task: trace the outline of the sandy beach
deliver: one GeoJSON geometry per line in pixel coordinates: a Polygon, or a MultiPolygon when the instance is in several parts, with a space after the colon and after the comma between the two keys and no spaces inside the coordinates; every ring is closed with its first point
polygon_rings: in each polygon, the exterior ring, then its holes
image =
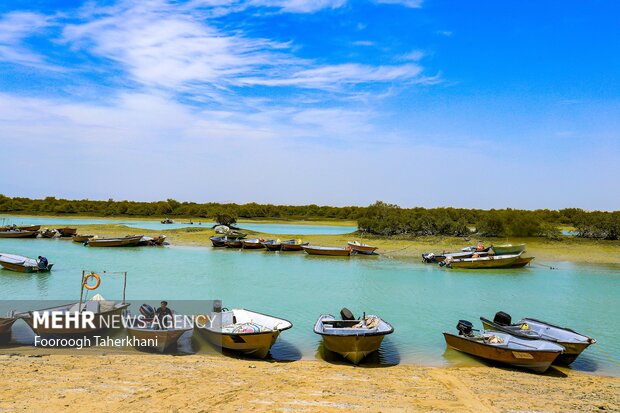
{"type": "Polygon", "coordinates": [[[0,394],[0,411],[83,411],[87,404],[90,411],[150,411],[154,412],[199,411],[308,411],[312,412],[364,410],[371,411],[503,412],[541,412],[620,411],[620,378],[603,377],[564,369],[555,369],[545,375],[488,367],[454,368],[423,367],[414,365],[368,368],[314,361],[278,362],[243,360],[220,356],[183,357],[141,354],[137,355],[73,356],[63,355],[0,355],[0,367],[3,376],[0,394]]]}

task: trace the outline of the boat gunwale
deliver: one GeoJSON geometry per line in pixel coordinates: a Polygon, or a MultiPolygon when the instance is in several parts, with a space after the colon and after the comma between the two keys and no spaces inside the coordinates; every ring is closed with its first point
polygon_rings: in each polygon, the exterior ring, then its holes
{"type": "MultiPolygon", "coordinates": [[[[336,337],[354,337],[367,336],[365,337],[375,336],[388,335],[394,333],[394,328],[391,323],[387,322],[382,318],[376,315],[370,315],[376,317],[380,319],[384,323],[389,326],[390,329],[387,331],[380,331],[372,332],[361,334],[337,334],[335,333],[331,334],[319,331],[317,331],[317,326],[321,319],[328,316],[334,318],[334,321],[343,321],[341,320],[337,320],[333,315],[329,314],[322,314],[316,321],[313,329],[314,333],[321,336],[336,337]]],[[[363,331],[362,329],[358,331],[363,331]]]]}
{"type": "MultiPolygon", "coordinates": [[[[549,349],[529,349],[525,350],[521,349],[512,349],[506,346],[501,346],[488,343],[470,338],[460,335],[448,332],[443,332],[444,337],[448,335],[470,342],[485,346],[490,348],[501,349],[505,351],[530,352],[549,353],[555,353],[564,354],[565,349],[559,349],[555,350],[549,349]]],[[[560,347],[563,347],[560,345],[552,342],[548,340],[540,339],[535,340],[542,341],[548,341],[560,347]]],[[[505,332],[501,332],[499,333],[507,334],[519,339],[521,338],[505,332]]],[[[458,349],[456,350],[463,351],[458,349]]]]}
{"type": "Polygon", "coordinates": [[[248,312],[270,317],[278,320],[282,320],[290,325],[286,327],[281,329],[271,329],[270,331],[254,332],[244,332],[238,333],[228,332],[224,332],[207,328],[207,326],[199,327],[195,326],[194,328],[200,330],[205,330],[214,333],[228,336],[249,335],[271,334],[275,332],[280,332],[285,331],[293,327],[293,323],[288,320],[278,317],[273,316],[268,314],[255,311],[248,310],[244,308],[236,308],[233,310],[242,310],[248,312]]]}

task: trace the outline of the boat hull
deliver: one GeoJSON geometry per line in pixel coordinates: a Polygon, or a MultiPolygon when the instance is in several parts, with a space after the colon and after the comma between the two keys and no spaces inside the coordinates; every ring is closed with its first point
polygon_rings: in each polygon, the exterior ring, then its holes
{"type": "Polygon", "coordinates": [[[150,340],[155,340],[157,346],[144,346],[134,345],[134,347],[142,349],[143,348],[151,348],[163,353],[164,352],[176,344],[180,338],[187,330],[156,330],[150,329],[126,328],[130,336],[138,340],[147,342],[150,340]]]}
{"type": "Polygon", "coordinates": [[[226,241],[225,243],[226,247],[231,248],[242,248],[242,242],[238,240],[233,240],[235,241],[226,241]]]}
{"type": "Polygon", "coordinates": [[[327,349],[342,356],[354,364],[358,364],[366,357],[379,349],[384,338],[384,335],[364,336],[365,335],[351,336],[340,336],[322,335],[324,347],[327,349]]]}
{"type": "Polygon", "coordinates": [[[367,245],[357,245],[353,243],[348,243],[349,247],[354,251],[357,253],[367,255],[373,255],[378,248],[378,247],[371,246],[367,245]]]}
{"type": "Polygon", "coordinates": [[[15,318],[0,318],[0,335],[7,335],[11,333],[11,330],[12,326],[17,319],[15,318]]]}
{"type": "Polygon", "coordinates": [[[42,272],[49,272],[52,268],[54,264],[49,264],[46,269],[41,269],[37,266],[32,266],[6,262],[4,261],[0,261],[0,265],[4,268],[8,270],[19,272],[27,273],[42,272]]]}
{"type": "Polygon", "coordinates": [[[265,358],[268,354],[270,349],[276,341],[280,334],[281,330],[244,334],[238,334],[222,333],[203,328],[195,327],[195,331],[216,347],[220,347],[225,349],[234,351],[249,356],[257,358],[265,358]]]}
{"type": "Polygon", "coordinates": [[[551,365],[560,353],[555,351],[532,351],[514,350],[486,344],[448,333],[444,333],[446,343],[449,347],[467,354],[488,360],[526,369],[540,373],[544,373],[551,365]]]}
{"type": "Polygon", "coordinates": [[[520,257],[513,263],[512,267],[515,268],[522,268],[530,264],[533,259],[534,261],[534,257],[520,257]]]}
{"type": "Polygon", "coordinates": [[[262,243],[260,242],[252,242],[242,241],[242,248],[245,249],[264,249],[264,247],[262,243]]]}
{"type": "Polygon", "coordinates": [[[87,244],[91,247],[128,247],[135,246],[139,245],[142,239],[142,236],[138,236],[134,237],[128,237],[121,239],[90,239],[87,244]]]}
{"type": "Polygon", "coordinates": [[[18,231],[0,231],[0,238],[33,238],[37,237],[38,233],[37,231],[33,231],[22,230],[18,231]]]}
{"type": "Polygon", "coordinates": [[[497,246],[493,246],[492,249],[496,255],[501,255],[518,254],[524,251],[526,246],[525,244],[520,244],[518,245],[511,245],[497,246]]]}
{"type": "Polygon", "coordinates": [[[497,259],[490,255],[489,259],[484,259],[468,261],[454,261],[449,264],[450,268],[461,269],[490,269],[507,268],[512,267],[518,258],[518,257],[502,259],[497,259]]]}
{"type": "Polygon", "coordinates": [[[304,248],[303,247],[308,245],[307,241],[306,243],[296,244],[298,243],[282,243],[281,246],[281,250],[291,252],[300,251],[304,248]]]}
{"type": "Polygon", "coordinates": [[[86,242],[90,239],[94,237],[94,235],[77,235],[77,234],[72,237],[72,241],[74,242],[81,243],[86,242]]]}
{"type": "MultiPolygon", "coordinates": [[[[55,328],[51,325],[46,327],[44,326],[40,326],[34,327],[34,320],[31,312],[28,316],[23,317],[24,320],[34,333],[42,337],[64,337],[81,336],[95,333],[101,331],[106,330],[107,326],[111,324],[109,320],[113,317],[120,317],[124,311],[128,308],[130,304],[123,304],[111,310],[103,312],[96,313],[93,322],[95,328],[85,327],[80,326],[68,328],[55,328]]],[[[62,325],[65,323],[65,315],[61,315],[59,318],[59,324],[62,325]]]]}
{"type": "Polygon", "coordinates": [[[70,237],[76,234],[77,232],[77,228],[65,227],[63,228],[57,228],[56,230],[60,235],[62,237],[70,237]]]}
{"type": "Polygon", "coordinates": [[[225,237],[212,237],[210,238],[213,247],[226,247],[226,244],[225,237]]]}
{"type": "Polygon", "coordinates": [[[303,248],[306,253],[311,255],[330,256],[351,256],[351,250],[349,249],[341,248],[327,249],[313,248],[309,246],[304,246],[303,248]]]}
{"type": "Polygon", "coordinates": [[[263,245],[267,250],[272,251],[280,251],[282,247],[281,244],[267,243],[263,243],[263,245]]]}

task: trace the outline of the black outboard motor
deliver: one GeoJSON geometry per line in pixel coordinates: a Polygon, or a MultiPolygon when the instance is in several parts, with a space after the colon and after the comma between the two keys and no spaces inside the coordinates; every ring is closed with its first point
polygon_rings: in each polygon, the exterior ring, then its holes
{"type": "Polygon", "coordinates": [[[154,317],[155,315],[155,311],[152,306],[151,306],[147,304],[142,304],[139,309],[140,312],[145,318],[150,319],[154,317]]]}
{"type": "Polygon", "coordinates": [[[342,308],[340,312],[341,318],[343,320],[355,320],[355,318],[351,311],[348,308],[344,307],[346,308],[342,308]]]}
{"type": "Polygon", "coordinates": [[[459,335],[466,336],[472,336],[473,327],[472,323],[466,320],[459,320],[459,321],[456,327],[459,332],[459,335]]]}
{"type": "Polygon", "coordinates": [[[222,311],[222,304],[221,300],[214,300],[213,303],[213,312],[217,313],[221,313],[222,311]]]}
{"type": "Polygon", "coordinates": [[[505,326],[511,325],[512,322],[511,317],[508,313],[501,311],[500,311],[495,314],[494,319],[493,318],[494,323],[505,326]]]}

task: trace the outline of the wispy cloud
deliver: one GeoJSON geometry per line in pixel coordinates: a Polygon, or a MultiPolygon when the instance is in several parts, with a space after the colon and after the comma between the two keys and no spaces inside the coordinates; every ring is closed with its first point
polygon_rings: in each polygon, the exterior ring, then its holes
{"type": "Polygon", "coordinates": [[[411,8],[419,8],[422,6],[423,0],[373,0],[377,3],[382,4],[390,4],[399,5],[411,8]]]}
{"type": "Polygon", "coordinates": [[[52,24],[49,16],[31,12],[12,12],[4,15],[0,18],[0,61],[3,61],[21,65],[54,70],[59,70],[60,68],[47,62],[44,55],[33,51],[24,43],[27,39],[47,28],[52,24]]]}

